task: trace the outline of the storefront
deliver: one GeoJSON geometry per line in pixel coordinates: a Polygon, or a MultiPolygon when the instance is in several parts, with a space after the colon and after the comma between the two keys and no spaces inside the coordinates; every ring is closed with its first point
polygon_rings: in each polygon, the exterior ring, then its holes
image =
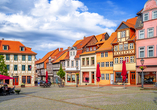
{"type": "Polygon", "coordinates": [[[66,85],[76,85],[77,81],[77,73],[78,75],[78,85],[79,83],[79,72],[67,72],[66,74],[65,81],[66,85]]]}

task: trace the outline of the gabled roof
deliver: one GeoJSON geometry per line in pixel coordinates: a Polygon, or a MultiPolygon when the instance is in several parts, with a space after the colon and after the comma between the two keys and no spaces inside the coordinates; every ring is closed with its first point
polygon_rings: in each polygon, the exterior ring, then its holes
{"type": "Polygon", "coordinates": [[[58,51],[59,53],[59,49],[58,49],[51,51],[46,54],[42,59],[37,62],[37,64],[45,62],[49,57],[56,55],[56,53],[54,52],[58,51]]]}
{"type": "Polygon", "coordinates": [[[100,34],[95,36],[98,42],[103,38],[101,37],[107,33],[107,32],[100,34]]]}
{"type": "MultiPolygon", "coordinates": [[[[53,63],[57,61],[68,49],[61,51],[57,54],[55,55],[55,59],[52,61],[53,63]]],[[[59,61],[60,61],[60,60],[59,59],[59,61]]]]}
{"type": "Polygon", "coordinates": [[[125,22],[126,21],[122,21],[118,28],[117,27],[116,31],[120,28],[122,24],[124,24],[130,28],[136,29],[135,28],[136,21],[138,17],[134,17],[134,18],[129,19],[125,22]]]}
{"type": "Polygon", "coordinates": [[[90,52],[85,52],[79,55],[82,55],[80,56],[86,55],[93,54],[97,51],[88,51],[90,52]]]}
{"type": "Polygon", "coordinates": [[[112,43],[117,37],[117,32],[113,32],[109,38],[108,37],[108,41],[107,39],[103,44],[96,52],[98,52],[110,50],[114,47],[112,47],[112,43]]]}
{"type": "Polygon", "coordinates": [[[61,61],[62,59],[63,61],[66,56],[68,52],[66,51],[64,51],[64,52],[58,59],[53,62],[53,63],[57,63],[61,61]]]}
{"type": "Polygon", "coordinates": [[[25,46],[25,44],[24,46],[21,42],[17,41],[2,40],[0,40],[0,53],[7,53],[22,54],[27,54],[34,55],[38,54],[34,52],[30,49],[32,48],[26,47],[25,46]],[[3,50],[3,45],[7,45],[8,46],[8,50],[3,50]],[[20,51],[20,47],[24,47],[26,48],[25,49],[25,51],[20,51]]]}
{"type": "Polygon", "coordinates": [[[80,55],[82,52],[82,50],[77,50],[77,55],[76,53],[75,59],[80,57],[80,55]]]}
{"type": "Polygon", "coordinates": [[[82,40],[78,40],[73,44],[73,48],[75,46],[83,40],[81,39],[82,40]]]}
{"type": "Polygon", "coordinates": [[[62,60],[68,60],[69,58],[69,52],[68,50],[66,57],[62,60]]]}

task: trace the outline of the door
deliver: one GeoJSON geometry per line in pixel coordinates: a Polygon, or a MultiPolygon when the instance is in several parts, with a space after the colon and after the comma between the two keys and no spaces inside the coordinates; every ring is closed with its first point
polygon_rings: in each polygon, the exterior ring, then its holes
{"type": "Polygon", "coordinates": [[[110,84],[113,84],[114,82],[114,74],[110,74],[110,84]]]}
{"type": "Polygon", "coordinates": [[[94,72],[92,72],[92,83],[94,83],[94,72]]]}
{"type": "Polygon", "coordinates": [[[18,76],[13,76],[14,80],[13,78],[13,85],[18,85],[18,76]]]}
{"type": "Polygon", "coordinates": [[[130,72],[130,83],[131,85],[135,85],[136,82],[135,81],[136,77],[135,79],[135,72],[130,72]]]}

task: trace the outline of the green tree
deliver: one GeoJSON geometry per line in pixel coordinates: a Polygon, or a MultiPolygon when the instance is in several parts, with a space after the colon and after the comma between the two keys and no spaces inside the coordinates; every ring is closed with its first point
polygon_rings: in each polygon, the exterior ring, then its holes
{"type": "Polygon", "coordinates": [[[0,74],[8,76],[8,74],[7,65],[5,64],[4,57],[3,55],[0,55],[0,74]]]}
{"type": "Polygon", "coordinates": [[[65,74],[65,72],[62,68],[62,64],[60,64],[60,69],[57,73],[57,74],[62,80],[64,78],[65,74]]]}

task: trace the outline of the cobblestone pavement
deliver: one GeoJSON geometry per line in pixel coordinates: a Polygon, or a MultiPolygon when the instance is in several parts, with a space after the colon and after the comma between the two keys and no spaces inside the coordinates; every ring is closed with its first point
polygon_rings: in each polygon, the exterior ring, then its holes
{"type": "Polygon", "coordinates": [[[14,95],[0,96],[0,110],[93,110],[97,109],[116,110],[136,110],[134,109],[140,110],[147,109],[152,110],[156,110],[157,108],[157,91],[153,90],[140,90],[140,88],[136,87],[128,87],[124,90],[123,87],[113,87],[115,86],[110,87],[110,86],[103,87],[97,88],[99,87],[77,87],[79,88],[73,87],[68,87],[60,88],[56,86],[52,86],[49,88],[34,87],[22,88],[20,94],[18,95],[14,95]]]}

